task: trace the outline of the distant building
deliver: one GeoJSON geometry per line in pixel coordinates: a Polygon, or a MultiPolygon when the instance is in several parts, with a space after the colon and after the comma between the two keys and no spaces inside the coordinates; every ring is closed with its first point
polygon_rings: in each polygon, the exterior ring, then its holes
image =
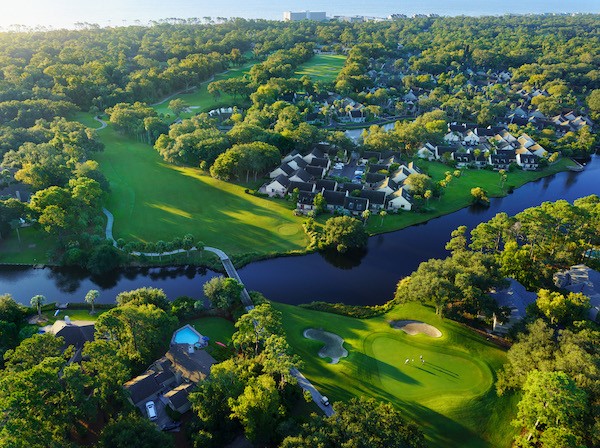
{"type": "Polygon", "coordinates": [[[327,21],[326,12],[317,12],[311,11],[297,12],[285,11],[283,14],[283,21],[297,21],[306,20],[323,21],[327,21]]]}

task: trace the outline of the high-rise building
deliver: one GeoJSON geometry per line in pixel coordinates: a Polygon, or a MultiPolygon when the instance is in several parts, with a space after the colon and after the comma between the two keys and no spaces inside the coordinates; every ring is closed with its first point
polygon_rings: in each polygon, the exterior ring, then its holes
{"type": "Polygon", "coordinates": [[[312,11],[296,12],[287,11],[283,13],[283,20],[286,21],[315,20],[313,21],[327,21],[326,12],[316,12],[312,11]]]}

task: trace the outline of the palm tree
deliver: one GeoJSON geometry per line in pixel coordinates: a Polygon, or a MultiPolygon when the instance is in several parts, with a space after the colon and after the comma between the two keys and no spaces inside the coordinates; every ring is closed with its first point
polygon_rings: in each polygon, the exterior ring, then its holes
{"type": "Polygon", "coordinates": [[[94,305],[95,301],[99,296],[99,291],[97,290],[89,290],[85,297],[85,302],[89,304],[91,304],[91,310],[90,314],[94,314],[94,305]]]}
{"type": "Polygon", "coordinates": [[[45,296],[41,295],[35,295],[35,296],[31,298],[30,302],[31,306],[36,307],[38,312],[38,318],[41,318],[41,309],[42,305],[46,302],[46,300],[45,296]]]}
{"type": "Polygon", "coordinates": [[[364,225],[366,226],[368,220],[371,214],[372,213],[368,210],[366,210],[362,212],[362,217],[364,221],[364,225]]]}
{"type": "Polygon", "coordinates": [[[379,214],[381,217],[381,222],[380,226],[384,224],[383,223],[384,219],[387,214],[388,213],[384,210],[381,210],[379,213],[379,214]]]}

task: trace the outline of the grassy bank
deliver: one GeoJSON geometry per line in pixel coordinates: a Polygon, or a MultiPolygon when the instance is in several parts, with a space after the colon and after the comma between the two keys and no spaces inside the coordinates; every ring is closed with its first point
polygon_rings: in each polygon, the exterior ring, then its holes
{"type": "Polygon", "coordinates": [[[274,302],[273,306],[283,313],[283,320],[289,342],[305,363],[302,371],[319,390],[333,400],[347,400],[354,396],[365,395],[392,402],[409,418],[413,420],[424,430],[431,446],[462,447],[508,447],[513,435],[509,422],[514,417],[515,397],[498,398],[493,389],[494,373],[506,360],[505,352],[470,330],[452,321],[439,319],[431,309],[415,304],[398,306],[384,316],[368,319],[357,319],[310,310],[274,302]],[[323,343],[304,338],[303,333],[306,328],[316,328],[335,333],[344,338],[349,355],[337,364],[332,364],[316,355],[323,343]],[[390,327],[389,321],[402,319],[421,320],[434,326],[442,332],[441,338],[419,335],[411,336],[390,327]],[[426,362],[422,365],[418,359],[422,354],[426,362]],[[417,361],[405,364],[407,358],[417,361]]]}
{"type": "MultiPolygon", "coordinates": [[[[570,159],[564,158],[556,163],[540,171],[519,171],[509,172],[504,187],[501,187],[499,174],[495,171],[470,169],[463,169],[460,177],[453,179],[444,190],[443,196],[439,199],[431,199],[428,206],[433,210],[427,213],[402,212],[396,215],[389,215],[384,218],[383,223],[379,217],[373,216],[367,226],[367,231],[372,235],[394,231],[413,225],[425,222],[431,219],[452,213],[466,207],[470,206],[472,202],[471,189],[475,187],[482,187],[490,197],[506,197],[509,186],[517,188],[529,182],[564,171],[574,164],[570,159]]],[[[439,162],[418,161],[419,166],[437,182],[445,177],[447,171],[454,172],[453,168],[439,162]]]]}

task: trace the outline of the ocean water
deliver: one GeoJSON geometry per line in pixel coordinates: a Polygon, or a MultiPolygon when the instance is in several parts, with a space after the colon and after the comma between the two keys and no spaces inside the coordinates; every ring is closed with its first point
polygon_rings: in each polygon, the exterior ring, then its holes
{"type": "Polygon", "coordinates": [[[338,15],[362,15],[376,17],[385,17],[394,12],[409,15],[420,13],[435,13],[441,15],[467,15],[471,16],[490,15],[540,13],[600,13],[600,0],[578,0],[574,2],[566,2],[561,0],[372,0],[368,2],[361,0],[222,0],[217,2],[210,0],[23,0],[0,0],[0,27],[6,29],[13,25],[23,25],[29,27],[73,28],[77,22],[95,23],[101,26],[118,26],[134,24],[146,24],[151,21],[169,18],[240,17],[280,20],[285,10],[298,11],[325,11],[329,16],[338,15]]]}

